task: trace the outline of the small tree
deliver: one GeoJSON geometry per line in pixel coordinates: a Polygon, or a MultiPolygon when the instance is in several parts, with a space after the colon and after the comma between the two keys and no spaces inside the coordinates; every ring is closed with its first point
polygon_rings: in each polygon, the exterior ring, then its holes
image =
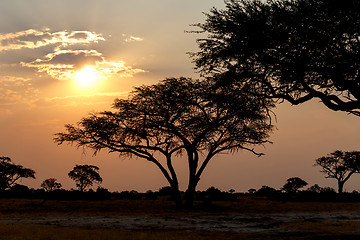
{"type": "Polygon", "coordinates": [[[27,168],[25,168],[21,165],[19,165],[12,163],[10,158],[8,157],[0,157],[0,190],[5,190],[11,188],[16,182],[17,181],[22,178],[34,178],[35,180],[35,171],[31,169],[27,168]]]}
{"type": "Polygon", "coordinates": [[[317,184],[314,184],[314,185],[308,188],[307,191],[309,191],[315,193],[321,193],[323,190],[324,189],[317,184]]]}
{"type": "Polygon", "coordinates": [[[277,195],[279,191],[272,187],[270,187],[265,185],[263,186],[259,189],[256,192],[257,195],[264,196],[273,196],[277,195]]]}
{"type": "Polygon", "coordinates": [[[300,178],[298,177],[292,177],[294,178],[289,178],[285,184],[282,188],[282,190],[288,193],[293,193],[297,192],[300,188],[304,187],[309,184],[308,183],[300,178]]]}
{"type": "Polygon", "coordinates": [[[98,184],[102,182],[102,179],[98,173],[99,169],[97,166],[89,165],[76,165],[68,174],[68,176],[76,182],[76,185],[82,193],[86,188],[92,186],[96,181],[98,184]]]}
{"type": "Polygon", "coordinates": [[[50,178],[45,180],[41,183],[41,187],[46,191],[52,191],[58,189],[60,189],[62,186],[62,184],[57,182],[58,181],[54,178],[50,178]]]}
{"type": "Polygon", "coordinates": [[[254,194],[257,190],[253,188],[249,188],[251,189],[248,189],[248,193],[250,194],[254,194]]]}
{"type": "Polygon", "coordinates": [[[321,172],[325,173],[327,178],[335,178],[338,183],[338,193],[342,193],[345,182],[355,173],[358,173],[360,170],[360,151],[345,152],[337,150],[331,153],[326,156],[316,159],[314,166],[319,166],[322,168],[321,172]]]}
{"type": "Polygon", "coordinates": [[[60,144],[66,142],[88,147],[97,152],[104,148],[111,152],[116,152],[125,157],[137,157],[148,161],[157,166],[172,188],[178,208],[182,205],[177,174],[173,166],[175,157],[181,156],[188,164],[189,179],[185,197],[187,206],[192,207],[196,188],[201,176],[209,162],[218,154],[247,150],[258,155],[262,155],[253,150],[254,146],[268,142],[267,138],[272,128],[268,110],[272,106],[272,102],[248,96],[240,91],[236,93],[216,90],[207,82],[184,78],[169,78],[155,85],[138,87],[127,99],[116,99],[114,105],[115,111],[92,114],[88,117],[82,119],[78,126],[66,125],[67,132],[57,134],[54,141],[60,144]]]}

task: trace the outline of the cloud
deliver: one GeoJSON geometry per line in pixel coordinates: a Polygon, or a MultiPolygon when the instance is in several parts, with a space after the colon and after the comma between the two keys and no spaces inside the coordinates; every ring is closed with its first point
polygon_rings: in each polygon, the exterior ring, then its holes
{"type": "Polygon", "coordinates": [[[33,99],[37,96],[38,90],[31,85],[30,79],[16,77],[10,76],[0,76],[0,106],[7,106],[17,104],[26,104],[26,105],[30,104],[33,99]]]}
{"type": "Polygon", "coordinates": [[[80,44],[96,43],[100,41],[105,41],[105,38],[100,34],[94,32],[86,31],[66,31],[50,32],[49,29],[45,29],[44,31],[32,29],[22,31],[13,33],[0,34],[0,52],[5,51],[22,49],[26,48],[33,49],[43,47],[48,45],[57,44],[57,47],[64,47],[69,45],[80,44]]]}
{"type": "Polygon", "coordinates": [[[35,105],[45,107],[52,107],[54,106],[67,107],[79,105],[87,105],[104,104],[108,104],[112,102],[115,98],[124,98],[128,96],[129,92],[114,92],[112,93],[100,93],[88,95],[67,96],[63,97],[41,98],[34,102],[35,105]]]}
{"type": "MultiPolygon", "coordinates": [[[[131,67],[121,60],[114,61],[110,61],[105,58],[102,53],[94,49],[94,45],[89,43],[97,43],[100,41],[105,41],[105,38],[100,34],[88,31],[50,31],[50,29],[37,30],[35,29],[29,29],[27,30],[4,34],[0,34],[0,53],[5,51],[27,49],[34,49],[46,46],[54,47],[44,55],[32,61],[20,62],[20,66],[34,69],[38,72],[42,72],[48,74],[51,78],[61,80],[71,80],[75,78],[76,73],[86,66],[92,66],[100,78],[112,78],[113,76],[122,77],[132,77],[135,73],[145,72],[144,70],[131,67]]],[[[127,35],[123,35],[127,38],[124,40],[128,42],[139,41],[143,41],[143,39],[138,37],[127,35]]]]}
{"type": "Polygon", "coordinates": [[[21,119],[21,121],[15,123],[15,126],[20,127],[43,127],[55,125],[59,125],[60,122],[61,124],[61,120],[57,119],[52,119],[46,120],[36,121],[29,119],[21,119]]]}
{"type": "Polygon", "coordinates": [[[38,72],[45,72],[53,78],[60,80],[69,80],[74,79],[75,74],[85,66],[92,66],[96,70],[98,75],[102,78],[109,78],[115,75],[122,77],[131,77],[135,74],[141,72],[146,72],[141,69],[135,69],[129,66],[126,66],[124,61],[117,61],[113,62],[107,61],[100,53],[95,50],[58,50],[53,53],[48,54],[42,59],[37,59],[29,63],[21,62],[22,66],[33,68],[36,68],[38,72]]]}
{"type": "Polygon", "coordinates": [[[30,79],[11,77],[13,76],[0,76],[0,111],[2,116],[6,113],[10,114],[12,112],[12,108],[16,105],[31,109],[36,106],[39,107],[64,107],[84,105],[92,105],[105,104],[110,106],[111,102],[116,98],[124,98],[130,93],[127,91],[123,92],[101,93],[82,95],[59,97],[39,97],[39,90],[32,86],[30,79]]]}
{"type": "Polygon", "coordinates": [[[87,65],[94,65],[98,61],[102,61],[103,59],[100,53],[94,50],[59,50],[56,52],[48,54],[42,59],[37,59],[31,62],[21,62],[21,65],[27,67],[32,68],[36,68],[38,72],[45,72],[53,78],[61,80],[67,80],[72,79],[74,75],[82,66],[87,65]]]}
{"type": "Polygon", "coordinates": [[[125,34],[121,35],[126,38],[123,40],[126,42],[137,42],[144,41],[144,39],[140,37],[133,36],[125,34]]]}

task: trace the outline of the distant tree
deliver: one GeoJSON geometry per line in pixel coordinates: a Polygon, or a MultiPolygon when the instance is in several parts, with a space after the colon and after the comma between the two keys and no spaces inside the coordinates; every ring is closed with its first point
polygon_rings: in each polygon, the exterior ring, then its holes
{"type": "Polygon", "coordinates": [[[11,186],[10,191],[13,193],[17,194],[21,196],[24,196],[32,192],[31,191],[27,186],[15,183],[15,184],[11,186]]]}
{"type": "Polygon", "coordinates": [[[337,180],[338,184],[338,193],[342,193],[345,182],[355,173],[358,173],[360,170],[360,152],[358,151],[346,152],[337,150],[331,153],[326,156],[316,159],[314,166],[319,166],[322,168],[321,172],[325,173],[327,178],[333,178],[337,180]]]}
{"type": "Polygon", "coordinates": [[[270,187],[265,185],[263,186],[259,189],[256,192],[257,195],[266,196],[271,196],[277,194],[279,191],[272,187],[270,187]]]}
{"type": "Polygon", "coordinates": [[[223,200],[224,196],[224,193],[220,190],[219,189],[212,186],[213,187],[208,188],[205,192],[206,196],[207,196],[207,200],[212,201],[223,200]]]}
{"type": "Polygon", "coordinates": [[[324,189],[317,184],[314,184],[314,185],[308,188],[307,191],[309,191],[315,193],[321,193],[323,190],[324,189]]]}
{"type": "Polygon", "coordinates": [[[322,187],[321,193],[330,194],[336,194],[336,193],[335,189],[334,189],[330,187],[324,187],[323,189],[322,187]]]}
{"type": "Polygon", "coordinates": [[[115,112],[108,112],[94,113],[80,121],[78,126],[66,125],[67,132],[56,134],[55,141],[60,144],[67,142],[91,148],[96,152],[106,148],[109,152],[116,152],[125,157],[133,156],[144,159],[156,165],[172,187],[177,206],[180,207],[182,203],[177,175],[173,166],[175,156],[181,156],[187,160],[189,171],[188,187],[185,196],[187,206],[192,207],[195,191],[201,175],[211,159],[217,154],[247,150],[259,155],[252,147],[266,143],[268,135],[272,128],[269,118],[268,109],[272,106],[271,102],[249,96],[240,92],[236,93],[214,91],[208,83],[187,78],[169,78],[156,85],[137,87],[127,99],[116,99],[114,104],[115,112]]]}
{"type": "Polygon", "coordinates": [[[250,194],[254,194],[257,190],[253,188],[249,188],[251,189],[248,189],[248,193],[250,194]]]}
{"type": "Polygon", "coordinates": [[[68,174],[68,176],[76,182],[76,185],[81,192],[85,191],[86,188],[91,186],[95,183],[93,182],[100,183],[102,182],[102,177],[101,179],[99,172],[98,173],[99,169],[97,166],[89,165],[76,165],[68,174]]]}
{"type": "Polygon", "coordinates": [[[173,194],[173,190],[170,186],[167,186],[160,188],[158,192],[160,196],[174,195],[173,194]]]}
{"type": "Polygon", "coordinates": [[[5,190],[11,188],[16,182],[22,178],[34,178],[35,180],[35,171],[31,169],[27,168],[25,168],[21,165],[14,164],[9,157],[0,157],[0,190],[5,190]]]}
{"type": "Polygon", "coordinates": [[[195,24],[206,37],[198,40],[200,51],[195,53],[191,54],[198,70],[205,76],[215,81],[220,85],[231,87],[235,85],[246,86],[249,93],[268,98],[285,100],[294,105],[300,104],[315,98],[320,99],[325,106],[336,111],[344,111],[360,116],[360,43],[360,1],[356,0],[252,0],[226,0],[226,9],[220,10],[213,8],[207,15],[204,23],[195,24]]]}
{"type": "Polygon", "coordinates": [[[309,184],[308,183],[300,178],[298,177],[292,177],[294,178],[289,178],[285,184],[282,188],[282,190],[288,193],[293,193],[297,192],[300,188],[304,187],[309,184]]]}
{"type": "Polygon", "coordinates": [[[47,191],[52,191],[58,189],[60,189],[62,186],[62,184],[57,182],[58,181],[54,178],[50,178],[45,180],[41,183],[41,187],[47,191]]]}

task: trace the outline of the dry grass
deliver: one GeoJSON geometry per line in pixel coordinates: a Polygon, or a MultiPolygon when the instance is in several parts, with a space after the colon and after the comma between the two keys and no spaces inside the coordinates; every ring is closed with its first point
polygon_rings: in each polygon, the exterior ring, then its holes
{"type": "Polygon", "coordinates": [[[229,202],[217,203],[222,207],[236,212],[251,213],[272,213],[295,212],[314,212],[349,211],[359,211],[360,207],[360,202],[289,202],[273,201],[262,198],[248,197],[244,197],[235,202],[229,202]]]}
{"type": "MultiPolygon", "coordinates": [[[[316,213],[338,211],[355,212],[360,213],[360,203],[344,203],[336,202],[332,203],[316,202],[282,202],[263,199],[245,197],[236,202],[216,202],[214,207],[203,208],[199,206],[192,210],[175,210],[175,204],[164,199],[154,200],[118,200],[96,201],[66,201],[48,200],[44,202],[40,199],[0,199],[0,218],[55,216],[89,216],[134,215],[184,216],[219,215],[239,213],[261,213],[312,212],[316,213]]],[[[286,234],[275,233],[271,234],[210,232],[183,232],[178,230],[146,231],[128,231],[117,229],[102,229],[70,228],[53,225],[40,225],[13,223],[0,223],[0,239],[13,240],[76,240],[95,240],[130,239],[137,240],[148,239],[191,240],[230,239],[253,240],[257,239],[266,240],[287,240],[322,239],[326,240],[345,239],[360,239],[360,222],[354,221],[328,222],[305,222],[283,223],[281,227],[290,231],[286,234]]]]}
{"type": "Polygon", "coordinates": [[[117,200],[95,201],[78,200],[70,201],[66,201],[50,200],[44,201],[40,199],[0,199],[0,217],[29,217],[52,216],[80,216],[103,215],[118,215],[141,214],[160,214],[173,213],[176,211],[172,202],[161,200],[117,200]]]}
{"type": "MultiPolygon", "coordinates": [[[[239,233],[235,234],[216,232],[218,233],[208,232],[193,232],[171,231],[129,231],[109,229],[92,229],[70,228],[51,226],[28,225],[18,224],[8,224],[0,223],[0,239],[13,240],[81,240],[140,240],[208,240],[221,239],[236,240],[234,239],[251,240],[260,239],[259,235],[255,234],[239,233]]],[[[262,236],[261,239],[266,240],[281,240],[283,238],[267,236],[262,236]]]]}
{"type": "Polygon", "coordinates": [[[339,222],[307,222],[293,223],[289,223],[282,225],[286,228],[290,230],[320,234],[330,233],[345,234],[359,234],[360,225],[360,221],[341,221],[339,222]]]}
{"type": "Polygon", "coordinates": [[[271,213],[294,212],[327,212],[338,211],[359,212],[360,208],[360,202],[349,203],[337,202],[287,202],[273,201],[255,198],[244,197],[235,202],[215,202],[214,206],[203,208],[200,203],[192,210],[176,210],[174,203],[164,199],[154,200],[116,200],[94,201],[79,200],[77,201],[68,201],[48,200],[44,202],[40,199],[0,199],[0,217],[29,217],[52,216],[83,216],[106,215],[146,215],[150,214],[157,215],[189,215],[194,216],[198,215],[236,213],[271,213]]]}
{"type": "Polygon", "coordinates": [[[352,240],[359,239],[359,235],[353,234],[352,229],[360,227],[359,223],[355,222],[333,223],[328,222],[324,223],[295,223],[287,224],[287,228],[296,231],[292,233],[272,234],[265,235],[262,233],[235,233],[213,232],[187,232],[175,230],[161,231],[128,231],[113,229],[96,229],[70,228],[54,226],[6,223],[0,223],[0,239],[13,240],[103,240],[191,240],[214,240],[218,239],[227,240],[304,240],[344,240],[342,239],[352,240]]]}

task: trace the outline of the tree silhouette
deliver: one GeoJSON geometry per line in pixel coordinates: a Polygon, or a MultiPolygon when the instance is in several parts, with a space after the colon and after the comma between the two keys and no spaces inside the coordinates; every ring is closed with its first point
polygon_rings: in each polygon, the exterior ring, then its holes
{"type": "Polygon", "coordinates": [[[285,184],[282,188],[282,190],[288,193],[296,193],[300,188],[304,187],[309,184],[308,183],[300,178],[298,177],[292,177],[294,178],[289,178],[285,184]]]}
{"type": "Polygon", "coordinates": [[[135,156],[146,160],[156,165],[167,180],[173,190],[178,208],[183,204],[180,195],[178,178],[173,165],[174,158],[179,157],[185,158],[188,164],[189,177],[187,190],[185,196],[187,206],[192,206],[196,187],[204,170],[212,158],[219,153],[233,152],[244,149],[259,155],[251,147],[265,143],[269,133],[272,128],[267,111],[271,103],[238,92],[236,94],[224,92],[214,91],[208,83],[186,78],[169,78],[155,85],[138,87],[131,94],[128,99],[116,99],[113,106],[116,111],[110,111],[92,114],[88,117],[81,120],[77,126],[67,125],[65,133],[57,133],[54,141],[60,144],[67,142],[91,148],[96,152],[106,148],[109,152],[116,152],[125,157],[135,156]]]}
{"type": "Polygon", "coordinates": [[[47,191],[52,191],[56,189],[60,189],[62,186],[62,184],[57,182],[58,181],[54,178],[50,178],[45,180],[41,183],[41,187],[47,191]]]}
{"type": "Polygon", "coordinates": [[[360,170],[360,152],[356,151],[349,152],[345,152],[337,150],[332,153],[328,154],[326,157],[322,157],[315,160],[316,162],[314,166],[318,166],[323,167],[321,171],[327,175],[326,178],[335,178],[338,183],[338,192],[341,193],[343,192],[343,188],[345,183],[354,173],[358,173],[360,170]]]}
{"type": "Polygon", "coordinates": [[[35,171],[31,169],[27,168],[25,168],[21,165],[19,165],[12,163],[10,158],[8,157],[0,157],[0,190],[5,190],[9,188],[16,183],[19,179],[24,178],[34,178],[35,180],[35,171]]]}
{"type": "Polygon", "coordinates": [[[102,179],[98,173],[99,169],[97,166],[89,165],[76,165],[68,174],[68,176],[76,182],[76,185],[82,193],[86,188],[91,186],[95,183],[93,182],[101,183],[102,179]]]}
{"type": "Polygon", "coordinates": [[[258,96],[288,101],[294,105],[300,104],[314,98],[320,99],[324,105],[333,110],[348,112],[360,116],[360,1],[356,0],[270,0],[266,2],[258,0],[227,0],[225,11],[214,8],[207,14],[205,23],[194,24],[208,37],[198,40],[200,51],[191,54],[198,70],[205,76],[223,86],[231,86],[236,85],[245,86],[249,92],[258,96]]]}

